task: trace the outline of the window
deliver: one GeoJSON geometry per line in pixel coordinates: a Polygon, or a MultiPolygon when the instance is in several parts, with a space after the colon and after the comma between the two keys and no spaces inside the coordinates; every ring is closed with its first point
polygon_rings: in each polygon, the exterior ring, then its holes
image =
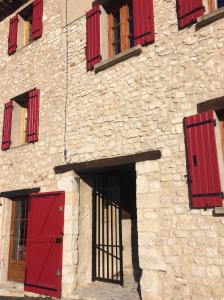
{"type": "Polygon", "coordinates": [[[102,7],[96,2],[94,7],[86,13],[86,22],[87,44],[86,48],[87,66],[87,70],[92,70],[96,64],[103,60],[110,58],[126,51],[134,46],[140,45],[145,46],[154,42],[155,38],[154,25],[153,4],[153,0],[119,0],[113,1],[109,0],[107,1],[99,1],[103,3],[102,7]]]}
{"type": "Polygon", "coordinates": [[[23,198],[12,201],[12,212],[11,223],[10,246],[9,259],[8,276],[8,280],[16,281],[20,282],[24,282],[25,268],[26,248],[27,230],[28,208],[28,196],[23,198]]]}
{"type": "Polygon", "coordinates": [[[21,48],[27,45],[32,42],[32,32],[33,14],[33,7],[34,6],[30,5],[27,7],[19,13],[18,35],[18,40],[17,38],[18,44],[18,48],[21,48]]]}
{"type": "Polygon", "coordinates": [[[196,23],[198,18],[202,16],[206,13],[213,11],[224,6],[224,0],[196,0],[198,1],[192,0],[177,0],[177,9],[178,23],[179,29],[181,29],[191,25],[191,24],[196,23]]]}
{"type": "Polygon", "coordinates": [[[38,141],[39,123],[39,98],[40,92],[37,88],[28,92],[18,96],[12,99],[5,104],[3,125],[2,142],[2,150],[6,150],[12,148],[24,145],[28,143],[32,143],[38,141]]]}
{"type": "Polygon", "coordinates": [[[43,27],[42,23],[43,7],[43,0],[35,0],[33,3],[21,11],[15,16],[10,19],[9,33],[8,44],[8,54],[11,55],[16,52],[16,50],[21,48],[25,46],[42,36],[43,27]]]}
{"type": "Polygon", "coordinates": [[[223,5],[224,7],[224,0],[205,0],[209,3],[207,3],[208,7],[208,11],[210,12],[214,10],[222,7],[223,5]]]}
{"type": "Polygon", "coordinates": [[[133,31],[133,11],[132,4],[129,0],[126,4],[121,4],[110,8],[108,15],[108,47],[109,51],[108,55],[111,57],[130,48],[134,46],[133,31]]]}

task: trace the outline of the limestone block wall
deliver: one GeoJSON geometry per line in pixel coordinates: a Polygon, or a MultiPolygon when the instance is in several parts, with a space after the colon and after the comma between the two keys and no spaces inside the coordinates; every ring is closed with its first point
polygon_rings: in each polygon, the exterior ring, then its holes
{"type": "Polygon", "coordinates": [[[224,69],[223,57],[224,53],[224,18],[197,30],[194,25],[178,32],[175,0],[159,0],[154,2],[156,42],[142,49],[141,55],[122,62],[100,73],[86,72],[85,65],[85,17],[81,18],[69,24],[69,92],[67,116],[68,124],[66,141],[69,161],[76,162],[129,154],[152,149],[161,149],[162,156],[161,160],[137,164],[137,199],[140,265],[143,271],[141,282],[143,299],[200,299],[204,300],[210,298],[223,299],[223,265],[224,261],[223,250],[223,217],[212,217],[212,210],[190,210],[185,176],[186,172],[185,150],[183,130],[183,117],[197,113],[197,104],[204,101],[224,95],[223,73],[224,69]]]}
{"type": "MultiPolygon", "coordinates": [[[[76,216],[77,212],[76,206],[77,206],[75,187],[67,189],[66,179],[57,178],[54,171],[54,166],[64,163],[63,155],[59,155],[59,148],[63,145],[64,121],[65,89],[65,61],[66,57],[65,44],[66,44],[61,21],[61,17],[60,0],[44,0],[43,29],[43,37],[20,49],[13,56],[7,56],[8,42],[9,20],[12,15],[0,22],[1,43],[0,48],[0,72],[1,76],[0,93],[0,126],[2,129],[4,109],[4,103],[15,97],[36,87],[40,89],[40,108],[39,141],[35,143],[10,149],[6,151],[0,151],[0,191],[9,191],[40,187],[40,192],[45,192],[56,191],[64,187],[66,192],[64,260],[63,277],[63,294],[67,297],[72,291],[74,285],[75,267],[75,245],[77,230],[71,226],[78,224],[76,216]],[[65,182],[63,186],[63,179],[65,182]]],[[[9,242],[11,219],[11,200],[0,198],[0,240],[0,295],[24,295],[23,284],[7,281],[8,267],[9,242]]]]}

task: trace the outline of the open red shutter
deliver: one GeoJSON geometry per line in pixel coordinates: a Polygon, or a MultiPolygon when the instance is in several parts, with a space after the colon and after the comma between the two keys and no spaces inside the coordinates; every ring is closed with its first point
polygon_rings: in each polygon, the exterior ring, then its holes
{"type": "Polygon", "coordinates": [[[6,150],[10,148],[11,140],[11,135],[12,119],[13,101],[14,100],[10,100],[9,102],[5,104],[4,115],[3,125],[2,140],[2,150],[6,150]]]}
{"type": "Polygon", "coordinates": [[[209,111],[185,118],[184,121],[185,138],[187,159],[187,167],[189,188],[189,192],[191,200],[191,208],[202,208],[219,206],[223,205],[222,181],[223,171],[223,160],[221,146],[220,127],[215,125],[218,121],[215,112],[209,111]]]}
{"type": "Polygon", "coordinates": [[[201,0],[177,0],[177,8],[178,20],[178,24],[180,29],[185,27],[192,23],[196,22],[197,18],[203,15],[204,14],[204,10],[203,1],[201,0]]]}
{"type": "Polygon", "coordinates": [[[32,32],[32,39],[34,40],[42,36],[43,28],[43,23],[42,19],[43,15],[43,0],[35,0],[33,3],[33,15],[32,32]]]}
{"type": "Polygon", "coordinates": [[[97,5],[96,6],[86,13],[86,39],[87,44],[86,49],[87,63],[87,70],[92,70],[94,67],[94,65],[101,61],[100,40],[100,7],[101,6],[97,5]]]}
{"type": "Polygon", "coordinates": [[[19,18],[18,20],[18,15],[17,15],[10,19],[9,35],[8,38],[8,54],[10,55],[16,52],[17,46],[17,40],[18,26],[19,18]]]}
{"type": "Polygon", "coordinates": [[[64,227],[64,199],[65,195],[64,192],[53,192],[49,193],[31,194],[29,203],[28,220],[27,245],[26,250],[26,266],[24,290],[30,292],[61,298],[62,267],[63,235],[64,227]]]}
{"type": "Polygon", "coordinates": [[[29,92],[28,107],[28,115],[27,134],[27,141],[30,143],[38,141],[39,123],[39,99],[40,93],[39,89],[35,89],[29,92]]]}
{"type": "Polygon", "coordinates": [[[135,45],[142,44],[140,45],[145,45],[149,43],[151,43],[155,41],[154,21],[153,6],[153,0],[133,0],[133,13],[134,35],[134,41],[135,45]]]}

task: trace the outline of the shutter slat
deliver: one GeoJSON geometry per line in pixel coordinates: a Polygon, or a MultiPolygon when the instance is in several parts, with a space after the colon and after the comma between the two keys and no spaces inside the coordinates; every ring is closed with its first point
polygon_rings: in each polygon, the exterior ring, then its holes
{"type": "Polygon", "coordinates": [[[87,65],[87,69],[88,71],[93,69],[95,64],[96,64],[101,61],[100,40],[100,7],[101,6],[97,5],[96,6],[86,13],[86,34],[87,44],[86,49],[87,65]]]}
{"type": "Polygon", "coordinates": [[[35,0],[33,4],[33,15],[32,32],[32,39],[34,40],[41,37],[42,36],[43,28],[43,20],[42,22],[43,16],[43,0],[35,0]]]}
{"type": "Polygon", "coordinates": [[[28,143],[32,143],[38,141],[39,125],[39,101],[40,91],[37,89],[36,89],[29,92],[28,107],[28,116],[27,135],[27,139],[28,143]]]}
{"type": "Polygon", "coordinates": [[[134,35],[134,41],[135,45],[142,44],[140,45],[144,45],[155,42],[154,20],[153,5],[153,0],[133,0],[133,13],[134,35]]]}
{"type": "Polygon", "coordinates": [[[223,206],[223,194],[220,176],[223,175],[223,161],[222,154],[220,154],[221,148],[218,151],[217,147],[221,142],[219,128],[215,126],[216,115],[214,111],[209,111],[185,118],[184,120],[185,140],[186,145],[187,165],[188,174],[189,192],[192,208],[202,208],[219,206],[223,206]]]}
{"type": "Polygon", "coordinates": [[[177,0],[177,7],[178,23],[179,29],[183,28],[197,21],[197,18],[203,15],[204,14],[204,10],[203,1],[201,0],[177,0]]]}
{"type": "Polygon", "coordinates": [[[11,135],[12,119],[13,101],[14,100],[10,100],[9,102],[5,104],[4,113],[3,127],[2,138],[2,150],[6,150],[10,148],[11,140],[11,135]]]}
{"type": "Polygon", "coordinates": [[[18,15],[17,15],[10,19],[9,33],[8,40],[8,55],[11,55],[16,52],[17,46],[17,40],[18,26],[19,20],[18,15]]]}

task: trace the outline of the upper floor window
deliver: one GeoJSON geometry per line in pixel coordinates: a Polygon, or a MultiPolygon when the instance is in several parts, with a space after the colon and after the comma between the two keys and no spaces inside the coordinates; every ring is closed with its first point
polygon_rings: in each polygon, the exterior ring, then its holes
{"type": "Polygon", "coordinates": [[[37,88],[28,92],[18,96],[12,99],[5,104],[3,125],[2,142],[2,150],[5,150],[27,144],[28,143],[32,143],[38,141],[39,123],[39,98],[40,92],[37,88]]]}
{"type": "Polygon", "coordinates": [[[111,0],[107,1],[104,0],[100,1],[95,1],[95,5],[86,15],[87,48],[86,50],[87,60],[87,70],[91,70],[100,61],[114,56],[125,51],[130,48],[137,45],[146,45],[154,42],[155,38],[154,27],[153,4],[153,0],[119,0],[113,1],[111,0]],[[101,6],[97,3],[99,2],[103,5],[101,6]]]}
{"type": "Polygon", "coordinates": [[[10,55],[16,52],[16,50],[21,48],[25,46],[34,40],[42,36],[43,26],[42,22],[43,10],[43,0],[35,0],[33,3],[22,10],[16,15],[10,19],[9,33],[8,42],[8,54],[10,55]]]}
{"type": "Polygon", "coordinates": [[[114,5],[110,7],[108,14],[108,53],[109,57],[111,57],[130,48],[134,46],[133,25],[133,7],[131,1],[127,1],[126,3],[121,3],[118,5],[114,5]]]}
{"type": "Polygon", "coordinates": [[[179,29],[181,29],[190,25],[193,23],[197,22],[197,18],[203,16],[205,12],[206,13],[213,11],[224,6],[224,0],[177,0],[177,7],[178,23],[179,29]]]}

